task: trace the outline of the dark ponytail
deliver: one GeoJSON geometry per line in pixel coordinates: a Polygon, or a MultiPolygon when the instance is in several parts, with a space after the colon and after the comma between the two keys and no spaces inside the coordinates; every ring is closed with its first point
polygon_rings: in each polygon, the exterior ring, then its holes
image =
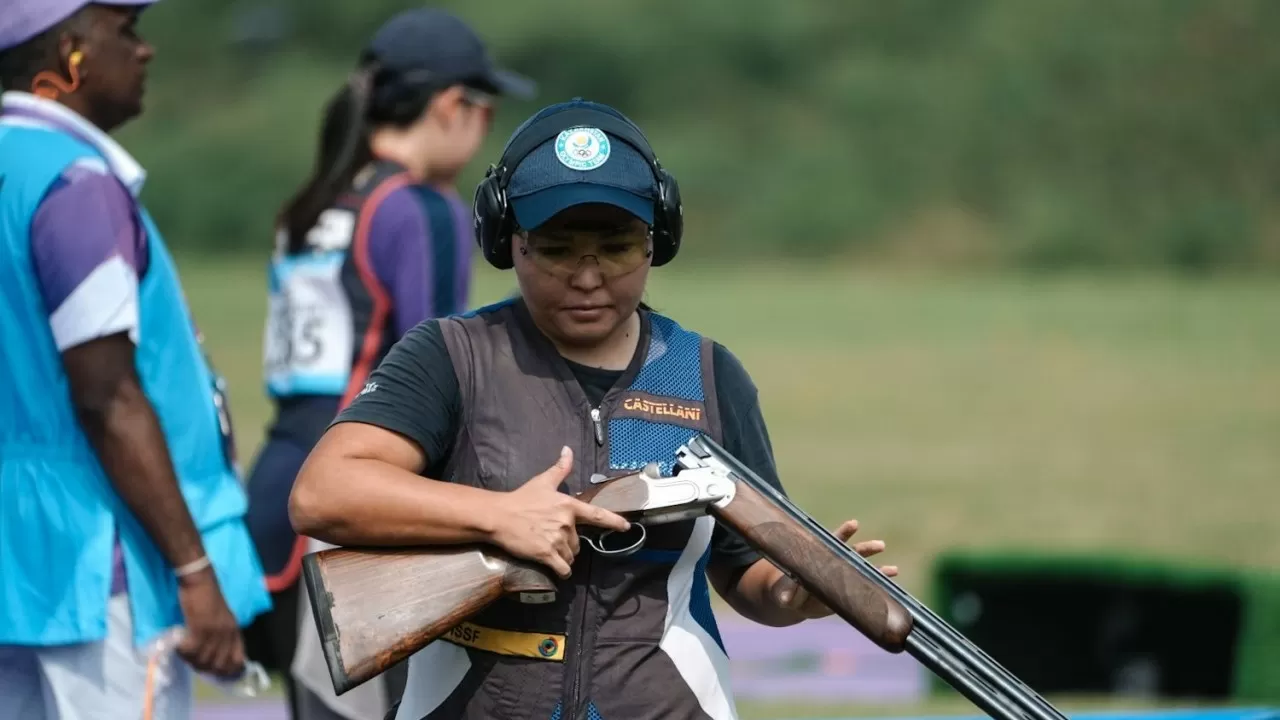
{"type": "Polygon", "coordinates": [[[350,185],[356,173],[373,159],[369,143],[370,128],[369,119],[373,80],[377,67],[365,65],[355,72],[327,104],[321,129],[317,159],[311,177],[281,209],[278,223],[287,253],[297,253],[303,248],[306,236],[324,210],[332,206],[341,192],[350,185]]]}

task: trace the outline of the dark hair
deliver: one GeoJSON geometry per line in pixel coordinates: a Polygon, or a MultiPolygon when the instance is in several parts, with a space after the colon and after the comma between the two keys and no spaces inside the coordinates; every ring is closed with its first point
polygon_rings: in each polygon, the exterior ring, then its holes
{"type": "Polygon", "coordinates": [[[402,127],[412,124],[420,116],[437,89],[381,67],[371,58],[366,57],[344,86],[331,98],[326,107],[321,127],[316,164],[309,179],[281,209],[278,222],[287,254],[302,250],[306,235],[324,211],[332,205],[343,190],[350,186],[356,174],[374,159],[369,140],[373,128],[386,124],[402,127]]]}
{"type": "Polygon", "coordinates": [[[372,66],[363,66],[351,75],[346,84],[327,102],[321,126],[316,163],[309,179],[282,208],[279,222],[285,235],[287,251],[292,254],[301,249],[307,232],[314,226],[320,214],[332,204],[342,189],[350,185],[357,171],[371,159],[368,119],[373,75],[377,69],[372,66]]]}

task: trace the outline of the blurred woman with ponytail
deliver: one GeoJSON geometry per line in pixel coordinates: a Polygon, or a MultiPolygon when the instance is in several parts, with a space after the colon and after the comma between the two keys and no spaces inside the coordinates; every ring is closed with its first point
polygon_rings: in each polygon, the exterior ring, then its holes
{"type": "Polygon", "coordinates": [[[403,688],[403,673],[394,673],[337,697],[333,692],[300,576],[302,556],[326,546],[293,533],[287,507],[294,478],[304,459],[338,412],[365,388],[367,377],[397,339],[420,322],[466,309],[474,235],[469,202],[462,201],[452,185],[489,133],[494,103],[499,96],[533,97],[532,81],[493,66],[481,39],[456,16],[434,9],[414,9],[393,17],[374,36],[347,82],[328,103],[321,127],[317,160],[311,175],[281,209],[269,274],[268,314],[264,338],[266,387],[276,413],[249,479],[249,526],[267,574],[275,608],[248,630],[248,654],[284,675],[294,720],[380,718],[403,688]]]}

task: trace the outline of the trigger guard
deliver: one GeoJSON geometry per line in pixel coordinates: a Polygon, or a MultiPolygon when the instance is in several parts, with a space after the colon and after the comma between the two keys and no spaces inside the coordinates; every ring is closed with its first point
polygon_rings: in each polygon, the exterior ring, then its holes
{"type": "Polygon", "coordinates": [[[632,529],[622,533],[611,530],[604,530],[595,537],[584,535],[579,536],[596,552],[605,556],[626,556],[634,553],[642,547],[647,536],[647,530],[643,524],[632,522],[632,529]],[[617,549],[607,549],[603,544],[607,537],[614,536],[625,537],[633,534],[638,527],[639,531],[639,538],[631,544],[617,549]]]}

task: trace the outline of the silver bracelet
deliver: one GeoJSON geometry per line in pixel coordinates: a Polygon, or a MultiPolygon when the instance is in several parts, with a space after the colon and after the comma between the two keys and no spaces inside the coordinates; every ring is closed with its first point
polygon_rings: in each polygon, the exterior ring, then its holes
{"type": "Polygon", "coordinates": [[[175,575],[180,578],[199,572],[211,566],[211,562],[206,554],[200,558],[196,560],[181,566],[175,569],[175,575]]]}

